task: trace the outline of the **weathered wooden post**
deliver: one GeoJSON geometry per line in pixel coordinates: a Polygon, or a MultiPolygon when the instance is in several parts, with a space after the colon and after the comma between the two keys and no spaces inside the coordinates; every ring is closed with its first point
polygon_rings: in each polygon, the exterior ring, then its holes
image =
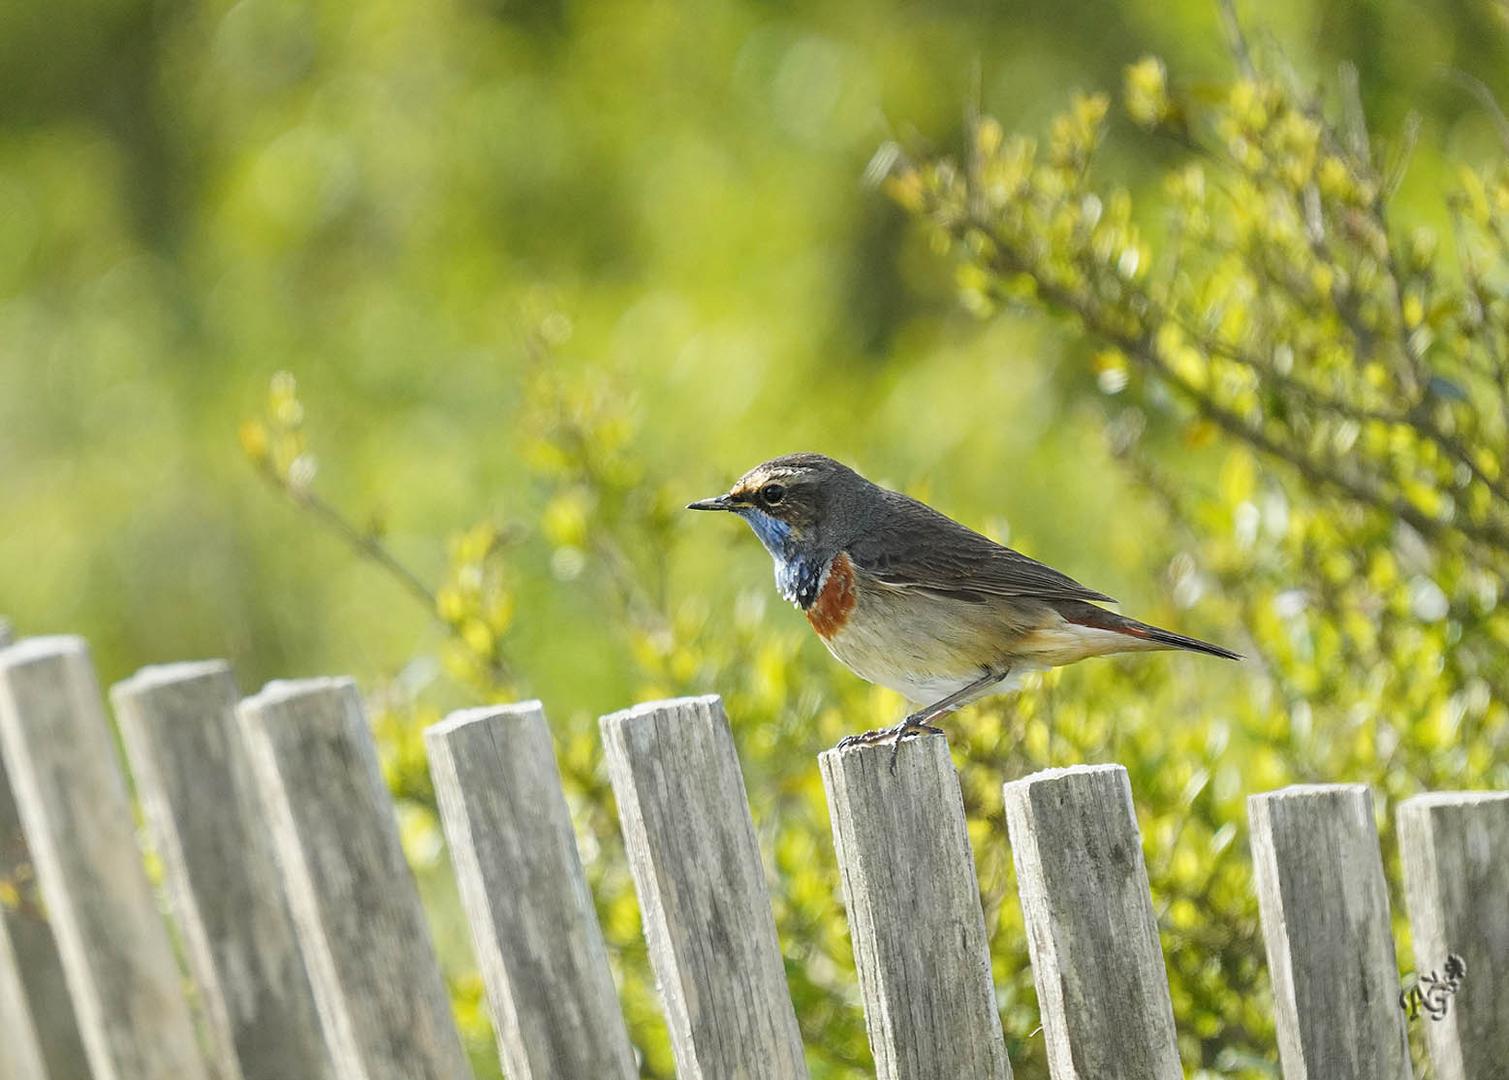
{"type": "Polygon", "coordinates": [[[889,775],[890,746],[869,746],[823,752],[818,759],[826,791],[871,1048],[880,1080],[927,1080],[934,1077],[1003,1080],[1011,1075],[995,999],[988,943],[960,789],[944,736],[929,736],[906,748],[896,776],[889,775]]]}
{"type": "MultiPolygon", "coordinates": [[[[87,1080],[89,1069],[54,935],[42,903],[34,862],[24,833],[9,778],[0,754],[0,1033],[0,1080],[46,1080],[72,1076],[87,1080]]],[[[8,624],[0,618],[0,650],[10,644],[8,624]]]]}
{"type": "Polygon", "coordinates": [[[207,1076],[171,947],[135,842],[131,806],[87,649],[81,638],[35,638],[0,652],[0,744],[54,930],[85,1049],[95,1080],[202,1080],[207,1076]]]}
{"type": "Polygon", "coordinates": [[[1468,969],[1457,992],[1446,1001],[1446,1015],[1439,1020],[1421,1018],[1438,1080],[1491,1080],[1509,1075],[1509,791],[1436,793],[1417,796],[1402,803],[1396,816],[1418,975],[1445,969],[1449,953],[1465,960],[1468,969]]]}
{"type": "Polygon", "coordinates": [[[797,1023],[787,988],[765,880],[743,780],[721,700],[710,696],[651,703],[603,717],[601,725],[631,868],[642,910],[650,956],[663,996],[679,1076],[684,1080],[742,1077],[797,1080],[807,1075],[797,1023]]]}
{"type": "Polygon", "coordinates": [[[1390,924],[1389,905],[1370,793],[1365,785],[1297,785],[1247,799],[1255,875],[1274,997],[1280,1055],[1286,1080],[1409,1080],[1412,1074],[1403,1012],[1399,1005],[1399,976],[1390,924]]]}
{"type": "Polygon", "coordinates": [[[227,1076],[255,1080],[321,1079],[332,1075],[313,997],[264,817],[235,717],[237,693],[229,666],[221,660],[146,668],[113,688],[111,695],[135,777],[148,828],[164,865],[166,882],[219,1060],[227,1076]]]}
{"type": "Polygon", "coordinates": [[[1004,785],[1005,809],[1052,1077],[1056,1080],[1182,1080],[1171,1002],[1127,771],[1118,764],[1050,769],[1004,785]]]}
{"type": "Polygon", "coordinates": [[[392,806],[357,691],[349,679],[316,679],[270,683],[260,694],[242,701],[237,711],[286,884],[290,905],[338,1075],[345,1080],[454,1080],[471,1075],[456,1029],[413,876],[402,853],[392,806]]]}
{"type": "Polygon", "coordinates": [[[506,1073],[515,1080],[584,1077],[606,1080],[633,1080],[639,1072],[620,1009],[603,939],[583,871],[544,712],[539,702],[458,711],[424,733],[444,828],[474,940],[506,1073]]]}

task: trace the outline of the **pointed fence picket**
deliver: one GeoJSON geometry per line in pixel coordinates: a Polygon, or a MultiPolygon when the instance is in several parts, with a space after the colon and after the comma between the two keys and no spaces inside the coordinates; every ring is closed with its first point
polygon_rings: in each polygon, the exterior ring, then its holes
{"type": "Polygon", "coordinates": [[[363,1080],[463,1080],[471,1075],[455,1025],[413,876],[403,856],[394,811],[358,693],[349,679],[316,679],[273,683],[237,706],[244,736],[328,1042],[339,1076],[363,1080]]]}
{"type": "Polygon", "coordinates": [[[79,637],[34,638],[0,651],[0,745],[52,927],[90,1068],[97,1080],[206,1080],[208,1075],[166,930],[137,850],[130,801],[87,648],[79,637]]]}
{"type": "Polygon", "coordinates": [[[958,780],[943,736],[932,735],[907,748],[905,767],[890,774],[891,747],[865,746],[824,752],[819,759],[827,795],[856,965],[879,1080],[923,1080],[936,1076],[962,1076],[1006,1080],[1011,1076],[992,982],[988,940],[958,780]]]}
{"type": "Polygon", "coordinates": [[[1275,1000],[1279,1047],[1286,1080],[1407,1080],[1412,1075],[1405,1018],[1397,999],[1398,971],[1390,925],[1390,911],[1370,792],[1362,785],[1302,785],[1250,797],[1249,812],[1254,869],[1275,1000]]]}
{"type": "MultiPolygon", "coordinates": [[[[0,1030],[7,1034],[0,1042],[0,1080],[47,1080],[48,1076],[88,1079],[89,1067],[52,926],[47,918],[36,876],[36,867],[22,824],[3,754],[0,753],[0,912],[0,1030]]],[[[0,650],[10,644],[10,625],[0,618],[0,650]]]]}
{"type": "Polygon", "coordinates": [[[207,1029],[227,1080],[328,1080],[333,1074],[319,1027],[313,995],[272,844],[234,713],[238,695],[228,663],[210,661],[149,667],[113,687],[111,694],[153,845],[162,858],[172,909],[182,930],[207,1029]]]}
{"type": "Polygon", "coordinates": [[[1399,840],[1418,971],[1441,973],[1453,955],[1469,963],[1465,978],[1440,1021],[1427,1023],[1426,1034],[1438,1080],[1483,1080],[1494,1076],[1509,1077],[1509,792],[1452,792],[1421,795],[1405,801],[1398,810],[1399,840]]]}
{"type": "Polygon", "coordinates": [[[1119,765],[1051,769],[1004,785],[1005,808],[1052,1076],[1080,1080],[1178,1080],[1182,1077],[1168,987],[1127,772],[1119,765]]]}
{"type": "MultiPolygon", "coordinates": [[[[64,637],[0,649],[0,886],[38,878],[40,901],[0,905],[0,1080],[145,1080],[166,1077],[465,1080],[469,1073],[359,697],[349,680],[278,683],[238,705],[229,668],[219,663],[152,668],[115,688],[113,699],[200,1011],[195,1025],[135,838],[128,792],[84,644],[64,637]]],[[[680,1076],[800,1080],[807,1072],[741,768],[721,701],[711,697],[645,704],[602,719],[605,754],[680,1076]]],[[[426,733],[436,791],[503,1058],[514,1078],[632,1077],[637,1074],[541,707],[535,703],[458,712],[426,733]]],[[[908,746],[892,776],[886,748],[856,747],[820,756],[862,1001],[880,1080],[1006,1080],[1010,1078],[959,782],[941,737],[908,746]]],[[[1005,810],[1052,1080],[1166,1080],[1182,1075],[1160,943],[1127,773],[1116,765],[1051,770],[1005,784],[1005,810]]],[[[1355,785],[1284,789],[1250,799],[1252,843],[1285,1080],[1410,1077],[1405,1021],[1370,792],[1355,785]]],[[[1440,1021],[1421,1020],[1441,1080],[1501,1080],[1509,1051],[1509,906],[1491,900],[1509,894],[1509,792],[1424,795],[1399,807],[1399,832],[1416,953],[1421,968],[1441,968],[1454,953],[1468,966],[1440,1021]]]]}
{"type": "Polygon", "coordinates": [[[610,778],[614,789],[654,970],[663,996],[679,1076],[685,1080],[739,1076],[806,1077],[801,1038],[788,991],[765,877],[729,723],[716,696],[653,703],[603,717],[601,724],[610,778]]]}
{"type": "Polygon", "coordinates": [[[577,1076],[614,1080],[633,1080],[638,1071],[618,1000],[602,936],[581,862],[543,710],[539,702],[458,711],[424,733],[442,820],[470,924],[503,1062],[511,1080],[577,1076]]]}

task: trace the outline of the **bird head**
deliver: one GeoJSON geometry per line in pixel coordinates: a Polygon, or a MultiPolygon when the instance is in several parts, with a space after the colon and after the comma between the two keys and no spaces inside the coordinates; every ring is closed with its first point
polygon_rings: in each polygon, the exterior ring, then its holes
{"type": "Polygon", "coordinates": [[[855,492],[869,484],[855,472],[835,460],[816,453],[798,453],[779,457],[758,465],[741,476],[725,494],[689,504],[688,509],[731,512],[743,518],[777,560],[823,551],[831,546],[835,551],[842,541],[835,528],[843,508],[855,492]]]}

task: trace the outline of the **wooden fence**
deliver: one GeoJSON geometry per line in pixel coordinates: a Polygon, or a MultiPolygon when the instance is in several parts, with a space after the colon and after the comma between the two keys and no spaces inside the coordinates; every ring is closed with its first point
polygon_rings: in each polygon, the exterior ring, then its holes
{"type": "MultiPolygon", "coordinates": [[[[189,977],[185,979],[136,842],[131,797],[84,642],[64,637],[32,639],[0,650],[0,1080],[456,1080],[469,1074],[357,691],[348,680],[283,681],[239,702],[228,666],[215,662],[147,668],[110,694],[189,977]]],[[[720,700],[709,697],[646,704],[602,718],[604,748],[680,1078],[799,1078],[807,1072],[741,771],[720,700]]],[[[425,733],[440,810],[506,1071],[513,1080],[631,1078],[638,1075],[540,706],[529,704],[460,711],[425,733]]],[[[824,752],[820,759],[876,1072],[884,1080],[1002,1080],[1010,1076],[960,789],[943,737],[912,746],[891,777],[886,747],[824,752]]],[[[1170,997],[1127,774],[1119,765],[1051,769],[1005,785],[1005,807],[1050,1067],[1054,1080],[1172,1080],[1182,1076],[1170,997]]],[[[1412,1075],[1371,793],[1359,785],[1292,787],[1250,798],[1249,817],[1283,1073],[1290,1080],[1395,1080],[1412,1075]]],[[[1442,1020],[1425,1022],[1436,1075],[1443,1080],[1499,1080],[1509,1074],[1509,792],[1421,795],[1397,809],[1415,949],[1422,968],[1441,968],[1453,952],[1469,967],[1442,1020]]]]}

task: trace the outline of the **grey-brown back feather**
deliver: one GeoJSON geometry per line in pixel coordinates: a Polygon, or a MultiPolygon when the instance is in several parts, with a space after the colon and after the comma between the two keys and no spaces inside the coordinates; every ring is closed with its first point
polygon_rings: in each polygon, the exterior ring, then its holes
{"type": "Polygon", "coordinates": [[[989,539],[920,502],[899,493],[876,487],[880,498],[871,503],[872,513],[863,530],[847,544],[848,555],[869,575],[893,587],[920,590],[965,601],[983,603],[992,597],[1027,597],[1048,601],[1074,600],[1113,603],[1112,597],[1088,588],[1055,569],[989,539]]]}

